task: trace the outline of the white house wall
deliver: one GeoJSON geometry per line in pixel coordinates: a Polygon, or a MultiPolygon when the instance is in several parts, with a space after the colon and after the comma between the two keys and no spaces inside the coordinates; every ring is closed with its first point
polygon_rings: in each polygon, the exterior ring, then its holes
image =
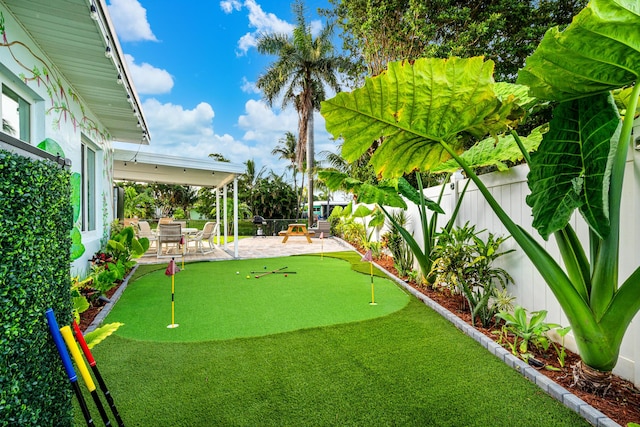
{"type": "Polygon", "coordinates": [[[82,168],[81,159],[81,146],[82,134],[96,149],[96,225],[93,231],[81,232],[85,252],[71,264],[71,274],[84,275],[89,266],[88,260],[101,246],[108,234],[108,227],[113,218],[111,178],[112,174],[112,152],[111,143],[103,126],[80,99],[70,94],[74,92],[72,82],[67,81],[17,22],[13,15],[0,2],[0,11],[4,18],[6,42],[0,45],[0,81],[21,96],[32,102],[31,111],[31,144],[36,146],[46,138],[54,139],[64,151],[64,156],[72,161],[71,173],[80,173],[82,168]],[[47,70],[49,77],[42,75],[40,80],[34,78],[34,69],[47,70]],[[57,110],[53,109],[54,104],[60,105],[63,97],[65,107],[57,110]],[[54,78],[60,83],[60,88],[53,84],[54,78]],[[52,86],[61,92],[51,93],[52,86]],[[91,123],[90,127],[84,123],[91,123]]]}

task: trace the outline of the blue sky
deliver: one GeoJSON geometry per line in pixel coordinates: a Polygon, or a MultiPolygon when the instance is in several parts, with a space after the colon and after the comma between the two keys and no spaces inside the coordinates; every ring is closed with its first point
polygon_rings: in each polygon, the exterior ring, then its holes
{"type": "MultiPolygon", "coordinates": [[[[109,11],[137,91],[141,99],[152,139],[150,146],[140,146],[140,152],[152,152],[200,158],[211,153],[220,153],[236,164],[252,158],[258,167],[264,166],[281,175],[287,163],[269,154],[288,130],[297,134],[297,115],[293,109],[280,110],[278,103],[269,109],[254,83],[274,59],[260,54],[255,50],[255,39],[262,33],[290,33],[294,20],[290,2],[272,0],[176,1],[170,0],[108,0],[109,11]]],[[[336,144],[329,139],[322,117],[316,113],[315,133],[316,155],[323,150],[335,151],[336,144]]],[[[328,8],[328,0],[306,0],[306,18],[313,31],[324,24],[317,12],[318,7],[328,8]]],[[[138,150],[136,145],[115,143],[117,148],[138,150]]]]}

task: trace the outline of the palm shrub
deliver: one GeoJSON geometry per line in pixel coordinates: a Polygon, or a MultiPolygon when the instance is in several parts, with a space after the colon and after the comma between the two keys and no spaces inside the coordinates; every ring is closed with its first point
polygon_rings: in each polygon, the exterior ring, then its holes
{"type": "Polygon", "coordinates": [[[584,389],[606,390],[608,376],[617,363],[622,340],[629,324],[640,309],[640,268],[636,268],[627,278],[619,278],[620,210],[625,167],[640,90],[640,48],[637,35],[640,19],[635,3],[621,0],[592,0],[564,31],[551,28],[519,74],[518,82],[525,86],[497,85],[493,79],[493,62],[478,58],[423,59],[412,62],[390,63],[387,72],[366,81],[365,86],[349,94],[343,93],[324,103],[322,109],[328,129],[334,136],[344,138],[342,154],[348,162],[358,157],[382,137],[384,141],[370,158],[374,169],[386,179],[414,170],[430,170],[451,156],[476,185],[496,215],[532,262],[554,294],[570,323],[582,361],[575,373],[576,382],[584,389]],[[526,95],[527,87],[532,95],[544,101],[554,101],[554,116],[536,154],[531,158],[528,182],[533,193],[526,200],[533,209],[534,225],[544,239],[554,234],[566,269],[506,213],[472,169],[473,158],[461,156],[468,141],[515,128],[532,99],[526,95]],[[588,249],[583,248],[569,222],[576,208],[587,222],[590,232],[588,249]],[[624,93],[624,117],[622,121],[611,91],[621,89],[624,93]]]}
{"type": "Polygon", "coordinates": [[[485,231],[476,232],[475,227],[467,223],[462,227],[455,227],[450,230],[445,229],[438,235],[438,239],[433,251],[434,263],[430,274],[435,285],[444,286],[450,289],[452,293],[462,295],[467,303],[474,323],[478,320],[483,327],[489,327],[495,315],[504,307],[499,302],[505,298],[501,293],[513,279],[504,269],[493,265],[494,261],[498,258],[514,250],[500,252],[499,247],[509,237],[498,237],[490,232],[485,242],[479,235],[485,231]]]}
{"type": "MultiPolygon", "coordinates": [[[[400,277],[406,277],[413,270],[413,256],[408,245],[396,227],[390,226],[388,232],[383,235],[383,239],[394,260],[394,266],[400,277]]],[[[410,223],[405,210],[397,210],[390,213],[396,223],[406,228],[410,223]]]]}

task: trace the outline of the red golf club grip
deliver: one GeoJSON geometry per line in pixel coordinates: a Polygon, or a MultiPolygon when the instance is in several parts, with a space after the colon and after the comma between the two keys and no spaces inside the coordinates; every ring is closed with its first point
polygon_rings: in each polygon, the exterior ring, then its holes
{"type": "Polygon", "coordinates": [[[92,367],[96,365],[96,363],[88,346],[80,329],[77,323],[74,319],[72,324],[76,339],[80,346],[90,366],[92,367]]]}

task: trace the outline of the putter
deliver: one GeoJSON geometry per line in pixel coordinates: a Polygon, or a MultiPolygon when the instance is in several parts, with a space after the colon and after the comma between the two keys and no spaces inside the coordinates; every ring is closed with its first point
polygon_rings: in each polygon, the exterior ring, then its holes
{"type": "Polygon", "coordinates": [[[267,275],[280,272],[285,269],[289,267],[286,267],[286,266],[279,269],[271,271],[258,275],[255,276],[255,278],[259,278],[267,275]]]}

